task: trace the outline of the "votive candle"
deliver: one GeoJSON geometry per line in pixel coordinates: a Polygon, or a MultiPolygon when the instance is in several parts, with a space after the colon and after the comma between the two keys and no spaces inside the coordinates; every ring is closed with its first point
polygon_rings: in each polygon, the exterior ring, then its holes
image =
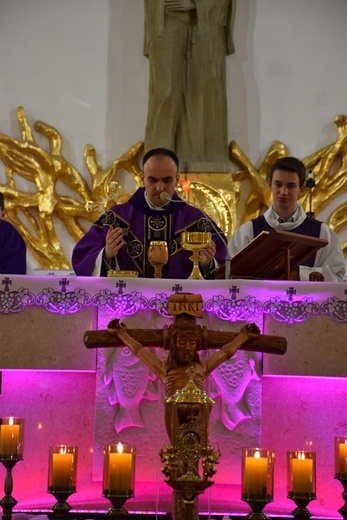
{"type": "Polygon", "coordinates": [[[23,457],[23,446],[24,424],[24,419],[13,417],[9,417],[5,418],[0,418],[0,459],[4,460],[6,459],[21,460],[23,457]]]}
{"type": "Polygon", "coordinates": [[[49,452],[49,465],[48,488],[48,492],[60,492],[64,491],[72,493],[76,491],[77,458],[77,446],[57,445],[59,446],[50,447],[49,452]]]}
{"type": "Polygon", "coordinates": [[[291,451],[287,453],[288,481],[288,493],[300,494],[304,496],[309,496],[316,491],[316,456],[315,452],[301,451],[291,451]]]}
{"type": "Polygon", "coordinates": [[[252,497],[256,497],[273,496],[273,479],[274,457],[274,453],[268,450],[257,448],[244,448],[243,451],[242,478],[242,492],[243,498],[252,497]]]}
{"type": "Polygon", "coordinates": [[[103,486],[103,492],[105,496],[128,496],[133,495],[134,487],[135,461],[135,447],[127,444],[123,444],[119,442],[118,444],[112,444],[107,446],[104,450],[104,463],[103,486]]]}
{"type": "Polygon", "coordinates": [[[339,478],[347,478],[347,437],[335,437],[335,476],[339,478]]]}

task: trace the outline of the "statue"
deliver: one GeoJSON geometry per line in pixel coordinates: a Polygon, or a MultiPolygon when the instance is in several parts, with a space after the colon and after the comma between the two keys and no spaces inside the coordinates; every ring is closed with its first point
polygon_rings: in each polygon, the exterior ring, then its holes
{"type": "Polygon", "coordinates": [[[181,170],[206,172],[230,171],[228,155],[226,79],[225,55],[234,53],[233,32],[236,0],[145,0],[145,33],[144,54],[149,58],[150,69],[149,101],[145,140],[145,151],[157,147],[163,147],[175,150],[181,160],[181,170]]]}

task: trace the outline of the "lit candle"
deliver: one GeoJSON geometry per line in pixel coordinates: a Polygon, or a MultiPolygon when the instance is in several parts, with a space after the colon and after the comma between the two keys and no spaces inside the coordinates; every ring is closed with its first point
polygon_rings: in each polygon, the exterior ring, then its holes
{"type": "Polygon", "coordinates": [[[296,457],[290,459],[291,468],[292,476],[292,491],[300,493],[313,493],[313,462],[312,458],[306,458],[305,452],[298,452],[296,457]]]}
{"type": "Polygon", "coordinates": [[[339,441],[338,446],[338,471],[337,471],[341,477],[346,477],[347,475],[347,438],[345,439],[342,438],[340,443],[339,441]]]}
{"type": "Polygon", "coordinates": [[[260,453],[257,449],[253,456],[246,456],[244,461],[245,465],[244,468],[244,493],[259,496],[267,494],[268,463],[268,457],[261,457],[260,453]]]}
{"type": "MultiPolygon", "coordinates": [[[[21,448],[20,444],[21,430],[21,424],[14,424],[13,417],[10,417],[7,424],[1,424],[0,429],[0,455],[4,457],[8,457],[15,458],[20,454],[21,448]]],[[[5,419],[2,420],[5,421],[5,419]]]]}
{"type": "Polygon", "coordinates": [[[66,453],[66,448],[62,446],[59,452],[52,454],[52,479],[51,483],[52,487],[56,490],[68,490],[73,487],[74,473],[74,453],[66,453]]]}
{"type": "Polygon", "coordinates": [[[134,462],[132,450],[125,452],[121,443],[118,443],[115,450],[113,451],[114,446],[110,445],[105,453],[106,460],[105,461],[104,490],[108,492],[117,495],[127,494],[133,490],[133,466],[134,462]]]}

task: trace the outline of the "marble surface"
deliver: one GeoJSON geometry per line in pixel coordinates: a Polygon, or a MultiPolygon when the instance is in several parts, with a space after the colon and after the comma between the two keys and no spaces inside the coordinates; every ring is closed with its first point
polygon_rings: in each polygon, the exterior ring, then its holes
{"type": "Polygon", "coordinates": [[[311,316],[309,320],[298,323],[281,323],[268,316],[264,316],[264,333],[283,336],[287,339],[287,353],[283,356],[276,356],[264,355],[263,368],[263,373],[267,375],[290,375],[313,376],[347,377],[347,346],[346,341],[347,323],[339,323],[326,316],[311,316]]]}
{"type": "Polygon", "coordinates": [[[23,368],[27,369],[64,370],[95,370],[96,364],[96,351],[86,349],[83,342],[83,336],[86,330],[94,330],[97,310],[93,308],[83,308],[76,314],[53,314],[40,307],[29,307],[21,312],[4,315],[0,315],[1,343],[1,355],[0,368],[15,369],[23,368]]]}

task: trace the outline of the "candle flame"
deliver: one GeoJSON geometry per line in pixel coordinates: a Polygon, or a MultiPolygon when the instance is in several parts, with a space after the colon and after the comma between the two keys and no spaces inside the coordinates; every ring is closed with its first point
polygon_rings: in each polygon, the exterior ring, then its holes
{"type": "Polygon", "coordinates": [[[12,426],[13,426],[14,423],[13,418],[14,417],[10,417],[9,420],[9,425],[12,426]]]}
{"type": "Polygon", "coordinates": [[[254,457],[254,458],[259,459],[260,457],[260,452],[258,449],[256,452],[255,450],[254,457]]]}
{"type": "Polygon", "coordinates": [[[66,446],[61,446],[60,451],[60,453],[61,455],[66,454],[66,446]]]}
{"type": "Polygon", "coordinates": [[[117,449],[118,453],[122,453],[123,451],[123,446],[121,442],[119,442],[117,446],[117,449]]]}
{"type": "Polygon", "coordinates": [[[182,188],[185,193],[189,193],[191,192],[190,181],[189,181],[185,179],[181,179],[181,184],[182,188]]]}
{"type": "Polygon", "coordinates": [[[298,452],[298,460],[305,460],[305,452],[298,452]]]}

